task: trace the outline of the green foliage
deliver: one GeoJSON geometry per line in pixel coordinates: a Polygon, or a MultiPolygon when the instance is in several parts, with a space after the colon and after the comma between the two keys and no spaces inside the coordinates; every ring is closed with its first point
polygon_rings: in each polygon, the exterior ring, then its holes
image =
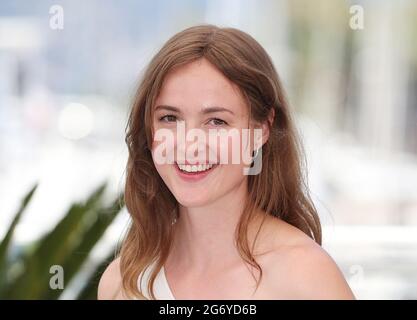
{"type": "MultiPolygon", "coordinates": [[[[38,185],[32,188],[24,198],[21,206],[0,245],[0,299],[58,299],[69,283],[78,273],[94,247],[106,230],[123,207],[122,196],[119,196],[108,204],[104,204],[103,197],[106,186],[105,182],[92,192],[85,202],[72,204],[67,212],[51,231],[23,251],[14,262],[10,259],[13,233],[25,209],[29,203],[38,185]],[[51,277],[50,268],[55,265],[61,266],[64,271],[65,286],[63,290],[50,288],[50,281],[51,277]]],[[[82,291],[81,298],[92,299],[96,297],[96,282],[86,284],[82,291]]],[[[107,257],[99,266],[94,276],[109,262],[107,257]]]]}

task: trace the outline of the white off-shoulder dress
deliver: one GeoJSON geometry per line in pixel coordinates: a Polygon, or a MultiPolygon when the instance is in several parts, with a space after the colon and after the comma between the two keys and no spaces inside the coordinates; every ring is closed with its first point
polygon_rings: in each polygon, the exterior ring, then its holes
{"type": "MultiPolygon", "coordinates": [[[[154,287],[154,293],[157,300],[175,300],[166,278],[165,270],[163,266],[155,278],[154,287]]],[[[152,264],[144,270],[138,278],[138,287],[141,292],[149,299],[151,299],[151,297],[147,287],[151,271],[155,264],[152,264]]]]}

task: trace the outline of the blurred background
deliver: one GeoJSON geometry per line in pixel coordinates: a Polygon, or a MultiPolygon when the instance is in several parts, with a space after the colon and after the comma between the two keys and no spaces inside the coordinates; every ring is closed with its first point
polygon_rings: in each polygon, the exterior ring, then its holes
{"type": "Polygon", "coordinates": [[[417,1],[357,1],[335,0],[256,1],[252,0],[102,1],[95,0],[47,1],[1,0],[0,5],[0,298],[94,299],[99,277],[127,227],[128,217],[122,202],[127,151],[124,141],[124,131],[133,95],[145,65],[168,38],[184,28],[201,23],[235,27],[247,32],[261,43],[273,59],[287,92],[307,155],[309,185],[324,226],[323,246],[336,260],[358,299],[417,299],[417,1]],[[62,266],[65,274],[65,287],[52,290],[50,284],[54,265],[62,266]]]}

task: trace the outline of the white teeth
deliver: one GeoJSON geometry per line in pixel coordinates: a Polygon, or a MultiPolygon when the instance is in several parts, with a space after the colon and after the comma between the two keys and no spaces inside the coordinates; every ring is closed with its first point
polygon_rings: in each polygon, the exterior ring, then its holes
{"type": "Polygon", "coordinates": [[[178,166],[182,171],[191,172],[200,172],[205,171],[212,168],[213,166],[213,164],[208,164],[210,165],[205,164],[193,165],[186,165],[178,164],[178,166]]]}

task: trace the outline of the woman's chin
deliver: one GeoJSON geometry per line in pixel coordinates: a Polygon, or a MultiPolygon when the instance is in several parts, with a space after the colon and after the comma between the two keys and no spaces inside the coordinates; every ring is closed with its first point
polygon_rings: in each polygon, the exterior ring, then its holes
{"type": "Polygon", "coordinates": [[[185,207],[198,207],[206,205],[212,201],[205,195],[200,196],[192,195],[177,195],[176,198],[179,204],[180,204],[185,207]]]}

